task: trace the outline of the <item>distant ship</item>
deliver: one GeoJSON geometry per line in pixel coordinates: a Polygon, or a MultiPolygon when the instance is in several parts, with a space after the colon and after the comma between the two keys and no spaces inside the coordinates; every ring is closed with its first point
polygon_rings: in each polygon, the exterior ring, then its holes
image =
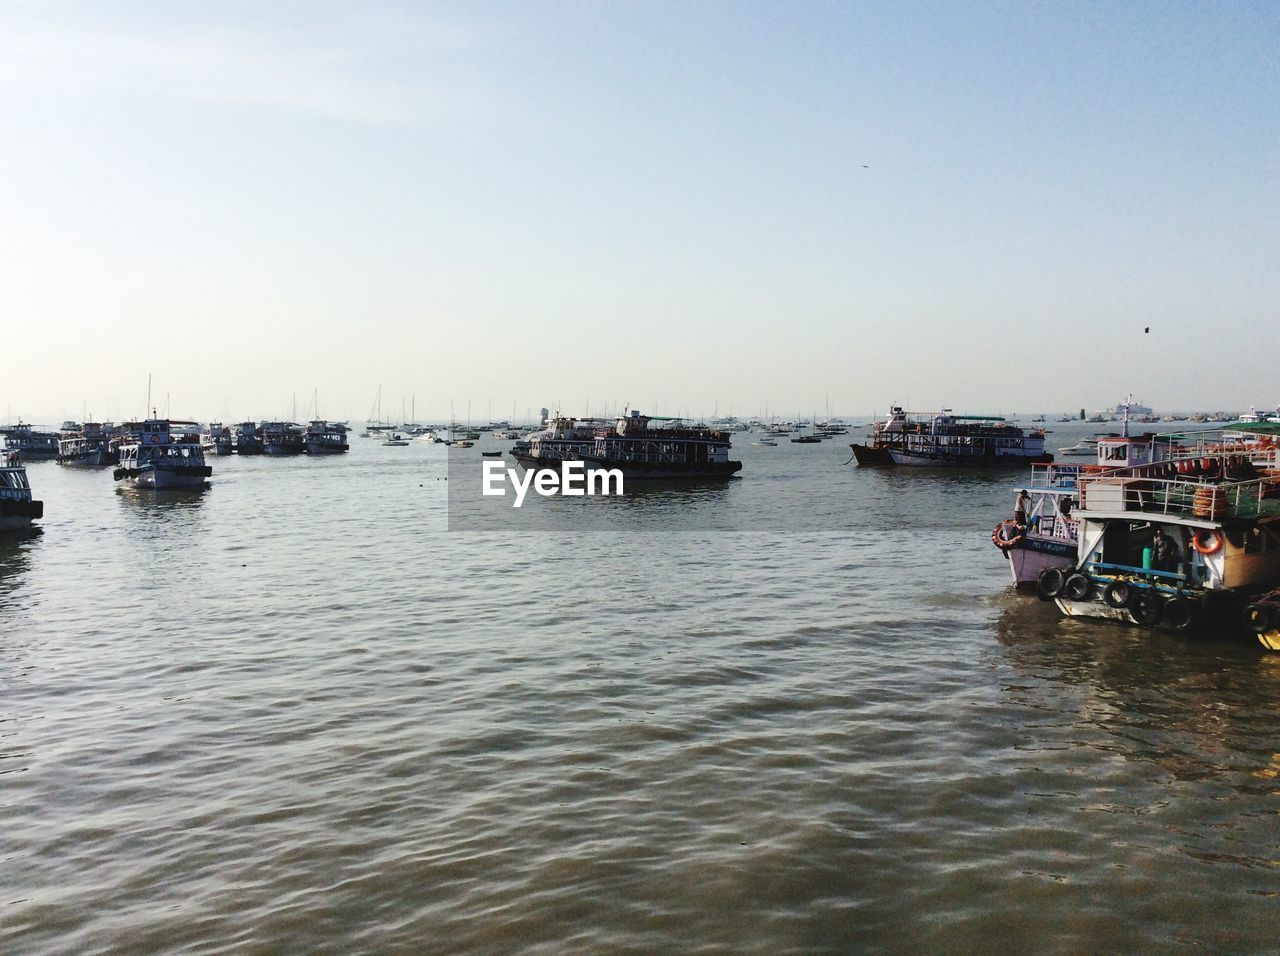
{"type": "Polygon", "coordinates": [[[936,413],[909,413],[897,405],[891,407],[886,422],[874,422],[869,444],[854,443],[850,446],[859,465],[887,467],[898,466],[983,468],[1023,466],[1034,463],[1051,463],[1054,457],[1044,451],[1045,434],[1043,428],[1027,432],[999,416],[955,416],[946,408],[936,413]]]}
{"type": "Polygon", "coordinates": [[[685,426],[677,420],[663,420],[632,410],[611,423],[607,420],[558,417],[550,420],[542,431],[534,433],[513,447],[511,454],[524,468],[537,470],[560,469],[565,461],[582,461],[588,471],[618,469],[626,480],[700,480],[729,478],[742,469],[742,462],[730,459],[731,441],[729,433],[704,426],[685,426]]]}

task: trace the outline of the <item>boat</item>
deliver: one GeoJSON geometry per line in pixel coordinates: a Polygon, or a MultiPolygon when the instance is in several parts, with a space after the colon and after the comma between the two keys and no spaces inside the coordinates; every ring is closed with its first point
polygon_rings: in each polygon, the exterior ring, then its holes
{"type": "Polygon", "coordinates": [[[258,455],[263,453],[262,435],[255,422],[247,421],[239,424],[235,427],[234,438],[234,448],[236,453],[240,455],[258,455]]]}
{"type": "Polygon", "coordinates": [[[1054,457],[1044,451],[1044,429],[1027,432],[999,416],[956,416],[947,408],[935,413],[908,413],[901,406],[893,405],[885,422],[874,421],[868,444],[854,443],[850,445],[859,466],[898,466],[983,468],[1023,466],[1034,463],[1051,463],[1054,457]]]}
{"type": "Polygon", "coordinates": [[[71,467],[93,467],[110,466],[117,460],[117,454],[112,445],[111,433],[113,426],[109,424],[87,422],[68,433],[64,433],[58,440],[57,462],[61,465],[71,467]]]}
{"type": "Polygon", "coordinates": [[[1231,634],[1256,639],[1270,650],[1280,646],[1273,609],[1280,586],[1280,467],[1276,443],[1280,430],[1274,423],[1238,426],[1271,439],[1245,451],[1226,445],[1183,450],[1169,461],[1083,474],[1077,480],[1078,549],[1072,566],[1047,568],[1037,577],[1037,593],[1071,617],[1104,619],[1180,633],[1231,634]]]}
{"type": "Polygon", "coordinates": [[[19,450],[7,450],[0,454],[0,533],[11,534],[23,534],[31,531],[33,521],[41,519],[44,513],[43,502],[34,499],[25,467],[19,450]]]}
{"type": "Polygon", "coordinates": [[[226,427],[219,422],[208,423],[201,433],[201,439],[207,455],[222,456],[231,455],[235,448],[235,439],[230,428],[226,427]]]}
{"type": "Polygon", "coordinates": [[[313,420],[308,424],[305,435],[305,450],[309,455],[340,454],[350,451],[347,436],[348,428],[345,424],[320,420],[313,420]]]}
{"type": "Polygon", "coordinates": [[[302,454],[306,449],[306,439],[304,430],[301,426],[291,422],[264,422],[260,429],[262,448],[264,454],[272,456],[288,456],[302,454]]]}
{"type": "Polygon", "coordinates": [[[54,459],[58,456],[58,434],[51,432],[34,430],[30,424],[19,421],[12,425],[0,427],[0,435],[4,436],[4,452],[15,451],[19,453],[23,462],[54,459]]]}
{"type": "Polygon", "coordinates": [[[481,454],[484,457],[501,457],[503,454],[503,452],[494,450],[496,451],[482,451],[481,454]]]}
{"type": "Polygon", "coordinates": [[[777,446],[777,441],[767,435],[764,435],[752,442],[752,445],[759,446],[777,446]]]}
{"type": "Polygon", "coordinates": [[[816,434],[809,434],[805,435],[801,435],[789,439],[791,443],[806,444],[814,444],[823,442],[823,437],[816,434]]]}
{"type": "Polygon", "coordinates": [[[154,418],[124,426],[128,434],[120,442],[118,467],[113,472],[114,480],[136,488],[160,490],[199,488],[204,487],[213,470],[205,463],[204,450],[198,439],[176,439],[172,426],[195,424],[154,418]]]}
{"type": "Polygon", "coordinates": [[[1008,560],[1013,583],[1018,588],[1033,588],[1040,574],[1049,567],[1066,568],[1074,562],[1078,548],[1077,483],[1081,475],[1106,473],[1113,470],[1136,469],[1172,460],[1182,449],[1176,438],[1148,433],[1137,437],[1107,436],[1097,443],[1096,464],[1032,464],[1030,480],[1018,487],[1012,516],[996,524],[991,536],[992,542],[1008,560]]]}
{"type": "Polygon", "coordinates": [[[396,447],[403,447],[409,445],[409,441],[405,439],[398,433],[393,431],[386,434],[385,439],[382,443],[383,446],[396,447]]]}
{"type": "Polygon", "coordinates": [[[618,469],[626,480],[693,480],[728,479],[742,469],[742,462],[728,459],[732,441],[729,433],[707,427],[687,426],[679,419],[643,415],[639,410],[629,410],[615,420],[581,419],[559,416],[549,420],[543,430],[532,434],[512,448],[511,454],[522,467],[532,470],[560,470],[565,461],[582,461],[587,471],[618,469]]]}

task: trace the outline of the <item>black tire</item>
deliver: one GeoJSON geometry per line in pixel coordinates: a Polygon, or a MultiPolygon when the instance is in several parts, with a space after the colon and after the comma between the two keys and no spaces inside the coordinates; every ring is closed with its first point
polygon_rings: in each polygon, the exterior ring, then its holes
{"type": "Polygon", "coordinates": [[[1065,598],[1075,601],[1083,601],[1088,598],[1092,590],[1092,581],[1083,573],[1077,572],[1072,574],[1066,579],[1062,593],[1065,598]]]}
{"type": "Polygon", "coordinates": [[[1051,601],[1062,593],[1066,580],[1066,573],[1062,568],[1053,567],[1043,569],[1038,576],[1036,584],[1038,597],[1045,601],[1051,601]]]}
{"type": "Polygon", "coordinates": [[[1244,609],[1244,619],[1246,624],[1253,633],[1261,635],[1276,626],[1276,618],[1270,605],[1259,603],[1251,603],[1244,609]]]}
{"type": "Polygon", "coordinates": [[[1164,616],[1164,600],[1157,592],[1150,590],[1136,592],[1133,598],[1131,610],[1135,618],[1140,624],[1151,627],[1158,625],[1164,616]]]}
{"type": "Polygon", "coordinates": [[[1127,582],[1113,581],[1107,585],[1103,592],[1103,601],[1110,607],[1116,609],[1125,608],[1128,604],[1133,590],[1127,582]]]}
{"type": "Polygon", "coordinates": [[[1194,621],[1194,605],[1181,595],[1175,595],[1168,600],[1164,607],[1163,620],[1165,625],[1172,630],[1180,632],[1188,630],[1194,621]]]}

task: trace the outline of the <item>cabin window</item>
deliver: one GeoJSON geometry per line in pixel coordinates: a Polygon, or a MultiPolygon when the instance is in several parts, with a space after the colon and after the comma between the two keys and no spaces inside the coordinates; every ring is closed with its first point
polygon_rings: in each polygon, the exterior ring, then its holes
{"type": "Polygon", "coordinates": [[[1110,445],[1105,448],[1104,456],[1104,460],[1111,461],[1123,461],[1127,460],[1127,448],[1122,445],[1110,445]]]}

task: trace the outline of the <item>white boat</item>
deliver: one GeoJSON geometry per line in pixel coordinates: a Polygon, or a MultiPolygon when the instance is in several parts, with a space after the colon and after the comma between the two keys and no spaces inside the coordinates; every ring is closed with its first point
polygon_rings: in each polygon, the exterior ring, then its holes
{"type": "Polygon", "coordinates": [[[399,434],[395,432],[390,432],[382,443],[383,446],[396,447],[409,446],[409,441],[405,439],[399,434]]]}
{"type": "Polygon", "coordinates": [[[197,434],[194,438],[184,435],[182,440],[175,439],[171,425],[187,426],[193,423],[173,423],[168,420],[151,419],[126,425],[128,433],[119,446],[119,463],[113,474],[115,480],[132,487],[156,490],[203,488],[213,469],[205,463],[204,451],[197,434]]]}
{"type": "Polygon", "coordinates": [[[1280,472],[1275,445],[1250,456],[1226,452],[1182,457],[1155,467],[1132,468],[1082,476],[1078,483],[1079,546],[1072,567],[1045,570],[1037,582],[1038,593],[1070,617],[1098,618],[1169,631],[1252,638],[1272,651],[1280,648],[1280,472]]]}
{"type": "Polygon", "coordinates": [[[1181,448],[1174,439],[1147,434],[1139,437],[1109,436],[1098,441],[1097,459],[1094,465],[1058,464],[1032,465],[1030,480],[1019,486],[1012,517],[998,523],[991,534],[992,543],[1007,557],[1014,586],[1021,588],[1034,587],[1041,573],[1050,568],[1067,568],[1074,562],[1078,546],[1077,485],[1081,476],[1158,465],[1175,457],[1181,448]]]}
{"type": "Polygon", "coordinates": [[[895,404],[884,422],[874,422],[868,444],[854,443],[850,445],[859,466],[897,466],[961,468],[1004,468],[1051,462],[1054,457],[1044,451],[1044,429],[1026,431],[1000,416],[959,416],[944,408],[935,413],[909,413],[895,404]]]}
{"type": "Polygon", "coordinates": [[[43,502],[33,498],[26,470],[18,451],[10,450],[0,454],[0,533],[21,534],[30,531],[33,520],[40,520],[43,516],[43,502]]]}
{"type": "Polygon", "coordinates": [[[1088,457],[1092,458],[1096,457],[1098,449],[1098,438],[1082,438],[1074,445],[1057,449],[1058,455],[1069,457],[1088,457]]]}
{"type": "Polygon", "coordinates": [[[73,432],[64,434],[59,438],[57,462],[61,465],[69,467],[96,467],[113,465],[116,459],[116,454],[111,446],[113,426],[109,424],[86,422],[73,432]]]}

